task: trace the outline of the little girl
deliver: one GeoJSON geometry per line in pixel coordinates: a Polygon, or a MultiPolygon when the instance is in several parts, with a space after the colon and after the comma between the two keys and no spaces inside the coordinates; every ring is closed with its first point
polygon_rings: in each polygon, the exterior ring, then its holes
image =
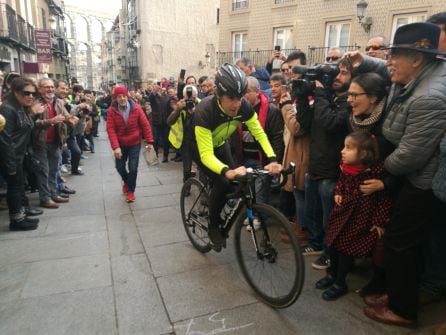
{"type": "Polygon", "coordinates": [[[385,191],[378,191],[366,196],[359,189],[364,180],[381,178],[384,173],[383,162],[379,160],[378,145],[374,136],[368,132],[358,131],[352,133],[345,138],[343,151],[341,151],[342,159],[341,169],[342,173],[335,189],[335,204],[330,217],[326,242],[330,249],[331,266],[326,276],[316,283],[316,288],[325,290],[322,295],[323,300],[335,300],[348,292],[346,277],[353,263],[354,258],[367,256],[371,254],[377,242],[382,236],[384,232],[383,227],[389,222],[392,203],[390,195],[385,191]]]}

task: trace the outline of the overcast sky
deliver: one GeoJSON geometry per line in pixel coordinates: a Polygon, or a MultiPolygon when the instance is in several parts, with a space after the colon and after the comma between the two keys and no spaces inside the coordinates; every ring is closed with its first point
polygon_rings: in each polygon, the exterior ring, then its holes
{"type": "Polygon", "coordinates": [[[91,9],[99,12],[110,13],[108,14],[118,15],[120,8],[121,8],[122,0],[64,0],[65,5],[75,6],[79,8],[87,9],[91,9]]]}

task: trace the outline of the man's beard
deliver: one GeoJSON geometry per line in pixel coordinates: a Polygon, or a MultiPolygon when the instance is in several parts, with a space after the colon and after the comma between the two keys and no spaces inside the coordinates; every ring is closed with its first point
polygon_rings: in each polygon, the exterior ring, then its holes
{"type": "Polygon", "coordinates": [[[350,83],[344,83],[342,84],[338,81],[336,81],[334,82],[342,85],[340,86],[333,87],[333,90],[338,93],[346,92],[348,89],[350,85],[350,83]]]}

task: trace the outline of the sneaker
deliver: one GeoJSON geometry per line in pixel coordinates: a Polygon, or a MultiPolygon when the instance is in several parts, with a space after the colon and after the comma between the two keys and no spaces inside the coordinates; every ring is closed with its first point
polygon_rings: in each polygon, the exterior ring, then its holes
{"type": "Polygon", "coordinates": [[[61,173],[68,173],[68,170],[66,166],[65,165],[61,165],[60,169],[61,171],[61,173]]]}
{"type": "Polygon", "coordinates": [[[329,268],[330,266],[330,261],[328,257],[323,254],[317,259],[317,260],[312,263],[312,267],[315,269],[320,270],[324,270],[329,268]]]}
{"type": "Polygon", "coordinates": [[[128,203],[136,201],[135,200],[135,196],[133,192],[128,192],[127,195],[126,200],[128,203]]]}
{"type": "Polygon", "coordinates": [[[323,249],[319,250],[315,248],[310,245],[306,245],[301,247],[301,251],[304,256],[320,255],[323,253],[323,249]]]}
{"type": "Polygon", "coordinates": [[[88,156],[87,156],[83,154],[82,153],[80,158],[83,159],[88,159],[88,156]]]}
{"type": "Polygon", "coordinates": [[[128,191],[126,183],[124,183],[122,187],[122,192],[123,194],[127,194],[128,191]]]}
{"type": "MultiPolygon", "coordinates": [[[[257,217],[254,217],[253,219],[253,223],[254,229],[255,231],[259,230],[261,226],[261,222],[259,221],[257,217]]],[[[251,225],[250,227],[248,219],[247,217],[244,221],[244,225],[246,226],[246,231],[251,232],[251,225]]]]}

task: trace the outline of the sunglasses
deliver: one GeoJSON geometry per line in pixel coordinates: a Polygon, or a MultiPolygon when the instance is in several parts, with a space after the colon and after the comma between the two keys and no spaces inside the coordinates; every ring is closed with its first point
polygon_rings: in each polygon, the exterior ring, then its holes
{"type": "Polygon", "coordinates": [[[371,46],[366,46],[365,51],[369,51],[371,49],[375,51],[379,50],[383,47],[382,46],[374,45],[369,45],[371,46]]]}
{"type": "Polygon", "coordinates": [[[22,95],[25,96],[30,96],[37,97],[37,92],[23,91],[22,90],[22,95]]]}
{"type": "Polygon", "coordinates": [[[340,59],[340,57],[336,56],[328,56],[327,58],[326,56],[326,61],[328,62],[332,60],[332,61],[336,61],[340,59]]]}

